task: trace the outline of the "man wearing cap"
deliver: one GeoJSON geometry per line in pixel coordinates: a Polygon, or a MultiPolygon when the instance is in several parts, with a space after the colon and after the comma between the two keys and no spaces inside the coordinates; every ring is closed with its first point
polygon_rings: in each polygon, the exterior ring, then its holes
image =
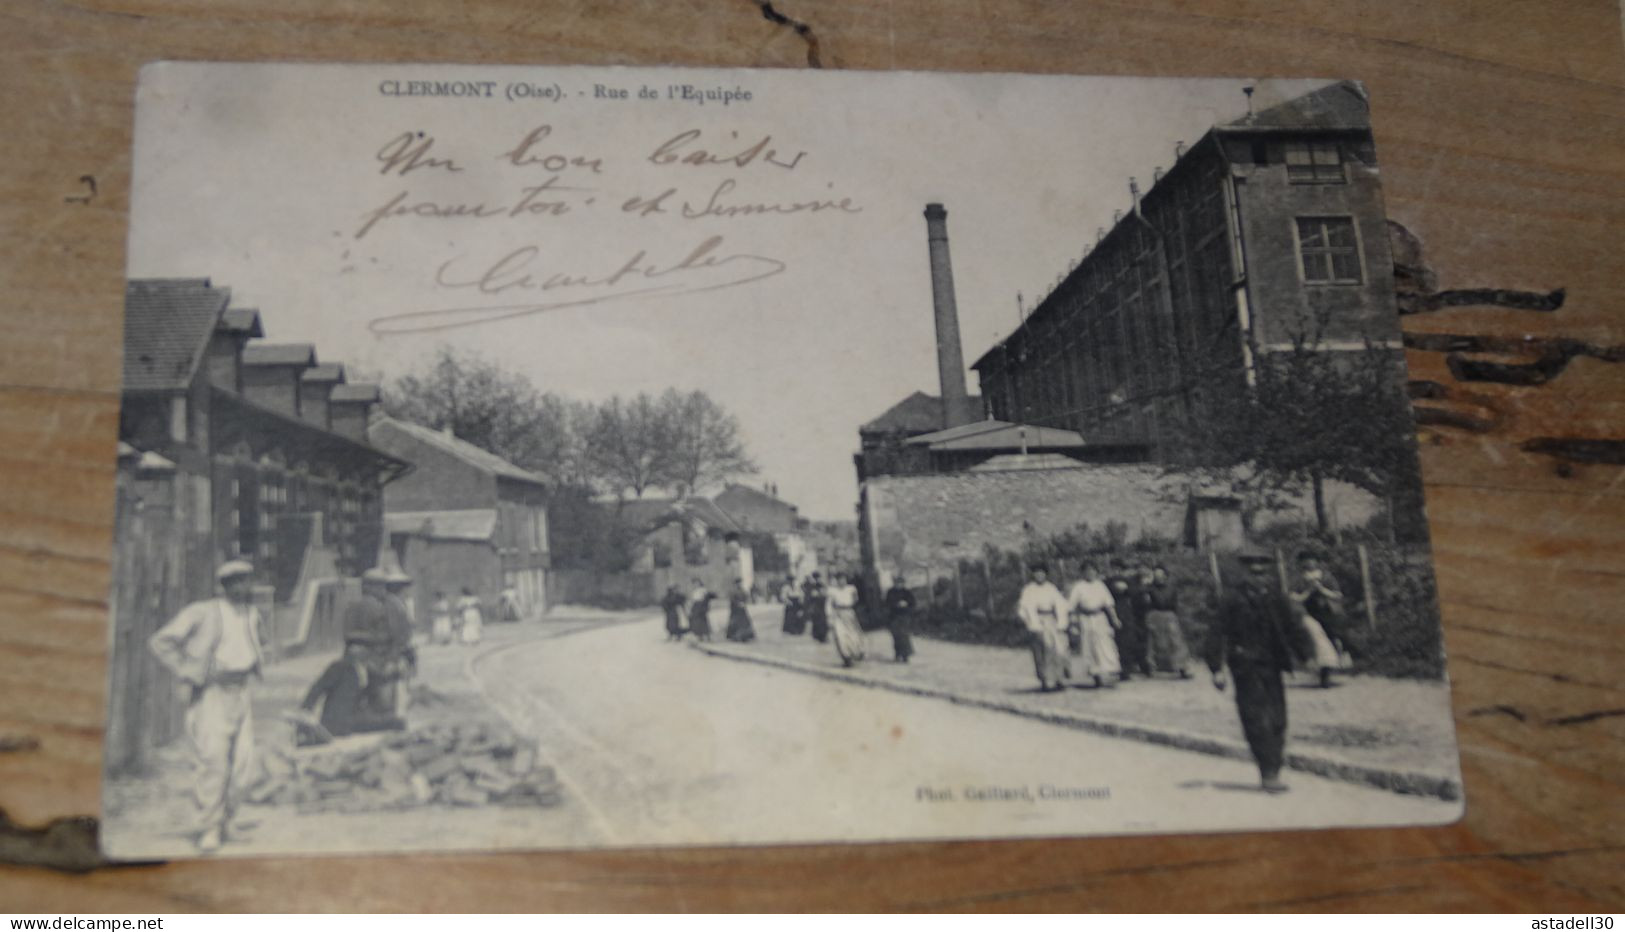
{"type": "Polygon", "coordinates": [[[410,649],[410,620],[398,598],[389,594],[392,572],[376,566],[362,574],[362,597],[345,611],[342,629],[345,645],[359,645],[368,673],[367,701],[376,715],[393,714],[396,709],[396,687],[401,671],[403,636],[406,647],[410,649]]]}
{"type": "Polygon", "coordinates": [[[386,705],[382,712],[404,717],[410,698],[410,682],[417,670],[417,657],[413,641],[415,626],[412,612],[404,594],[413,579],[398,568],[392,568],[384,583],[384,600],[389,636],[387,647],[386,680],[384,684],[386,705]]]}
{"type": "Polygon", "coordinates": [[[149,649],[165,667],[181,679],[190,692],[184,723],[195,755],[195,791],[199,814],[197,845],[205,853],[219,848],[230,827],[233,808],[256,776],[252,714],[248,684],[251,677],[260,674],[264,656],[260,638],[261,617],[252,603],[252,564],[235,559],[219,566],[216,577],[225,595],[189,604],[149,639],[149,649]]]}
{"type": "Polygon", "coordinates": [[[1227,686],[1224,665],[1228,664],[1244,734],[1260,771],[1262,789],[1273,794],[1288,790],[1279,777],[1283,761],[1287,719],[1283,673],[1294,668],[1296,659],[1309,656],[1311,649],[1302,625],[1295,624],[1287,597],[1280,589],[1272,555],[1250,547],[1239,556],[1246,572],[1241,581],[1229,586],[1221,598],[1216,619],[1210,628],[1205,657],[1212,673],[1214,686],[1221,691],[1227,686]]]}

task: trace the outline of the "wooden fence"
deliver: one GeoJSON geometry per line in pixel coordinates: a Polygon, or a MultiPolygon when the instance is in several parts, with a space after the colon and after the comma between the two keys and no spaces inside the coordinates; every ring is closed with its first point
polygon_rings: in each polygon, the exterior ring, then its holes
{"type": "Polygon", "coordinates": [[[109,670],[109,703],[105,747],[105,769],[111,774],[145,769],[152,750],[180,734],[185,703],[177,679],[159,664],[146,645],[149,637],[188,603],[211,595],[213,583],[206,513],[200,517],[193,511],[209,499],[195,487],[208,479],[177,472],[148,479],[121,467],[116,488],[115,548],[110,599],[112,635],[109,670]]]}

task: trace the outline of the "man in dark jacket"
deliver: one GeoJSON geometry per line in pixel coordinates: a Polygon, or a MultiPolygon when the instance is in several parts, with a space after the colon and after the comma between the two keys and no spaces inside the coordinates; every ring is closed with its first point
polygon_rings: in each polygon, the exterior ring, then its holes
{"type": "Polygon", "coordinates": [[[301,729],[297,743],[301,745],[324,743],[330,738],[366,732],[405,729],[405,722],[400,717],[376,712],[367,700],[370,675],[365,660],[368,648],[359,642],[346,643],[343,656],[329,665],[307,693],[300,707],[307,712],[314,711],[319,703],[321,707],[319,720],[325,735],[310,729],[301,729]]]}
{"type": "Polygon", "coordinates": [[[1209,635],[1205,655],[1216,689],[1226,689],[1225,664],[1234,680],[1236,701],[1245,737],[1259,768],[1262,788],[1270,794],[1288,790],[1279,776],[1283,761],[1287,719],[1283,673],[1292,670],[1297,659],[1308,656],[1311,649],[1302,626],[1294,623],[1287,597],[1280,589],[1272,555],[1251,548],[1241,554],[1246,576],[1225,590],[1209,635]]]}
{"type": "Polygon", "coordinates": [[[887,621],[893,641],[895,662],[907,663],[914,652],[912,644],[911,632],[916,604],[915,596],[907,586],[904,574],[899,570],[885,596],[885,605],[887,621]]]}

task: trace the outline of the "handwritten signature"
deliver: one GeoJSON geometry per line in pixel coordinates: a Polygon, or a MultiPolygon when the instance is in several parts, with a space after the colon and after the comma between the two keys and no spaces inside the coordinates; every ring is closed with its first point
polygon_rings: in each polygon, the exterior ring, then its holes
{"type": "Polygon", "coordinates": [[[471,291],[479,295],[558,294],[556,298],[516,303],[472,305],[421,310],[375,318],[368,324],[372,333],[385,336],[448,330],[481,325],[563,309],[710,292],[746,285],[781,274],[789,267],[781,259],[748,253],[725,253],[723,236],[709,236],[679,260],[668,264],[650,259],[647,250],[640,249],[607,274],[582,274],[548,270],[542,262],[542,249],[534,244],[518,247],[482,268],[476,262],[473,274],[461,273],[467,258],[455,257],[439,265],[434,282],[442,289],[471,291]]]}

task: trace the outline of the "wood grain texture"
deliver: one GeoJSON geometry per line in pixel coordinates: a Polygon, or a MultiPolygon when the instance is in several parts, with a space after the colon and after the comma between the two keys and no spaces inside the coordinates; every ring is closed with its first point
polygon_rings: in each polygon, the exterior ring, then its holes
{"type": "MultiPolygon", "coordinates": [[[[1568,289],[1558,313],[1463,307],[1407,318],[1408,332],[1566,337],[1601,346],[1625,344],[1625,77],[1620,11],[1612,0],[1154,0],[1056,3],[1037,0],[783,0],[772,7],[811,34],[770,20],[757,0],[484,0],[463,4],[392,0],[14,0],[0,8],[0,126],[7,128],[0,195],[0,736],[35,736],[39,749],[0,753],[0,806],[24,825],[97,810],[131,109],[135,69],[153,59],[639,64],[806,67],[811,37],[823,67],[1116,74],[1359,77],[1370,87],[1390,214],[1420,237],[1442,288],[1568,289]]],[[[1464,822],[1440,829],[1077,840],[190,863],[102,870],[80,876],[0,866],[0,904],[20,910],[237,910],[968,909],[1593,910],[1625,906],[1625,684],[1619,672],[1625,657],[1625,468],[1520,451],[1531,436],[1625,439],[1625,365],[1580,357],[1543,387],[1457,383],[1440,353],[1411,352],[1413,376],[1444,384],[1460,403],[1495,412],[1492,431],[1433,430],[1424,454],[1468,804],[1464,822]]]]}

